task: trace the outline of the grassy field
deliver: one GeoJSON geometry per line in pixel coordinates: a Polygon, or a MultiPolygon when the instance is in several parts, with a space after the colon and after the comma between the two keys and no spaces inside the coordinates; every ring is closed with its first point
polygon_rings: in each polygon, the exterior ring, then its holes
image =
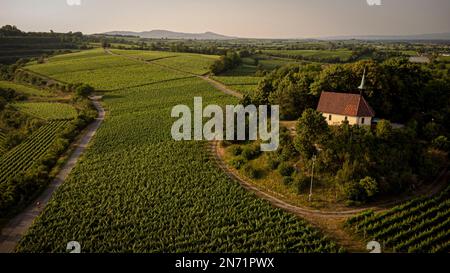
{"type": "MultiPolygon", "coordinates": [[[[56,192],[42,215],[38,217],[26,236],[22,239],[17,250],[21,252],[64,252],[69,239],[80,241],[84,252],[335,252],[339,248],[302,220],[280,210],[247,192],[220,170],[211,159],[204,142],[175,142],[170,135],[171,125],[175,120],[170,115],[172,107],[179,104],[193,105],[193,96],[201,96],[205,104],[236,104],[236,99],[219,92],[207,83],[197,78],[186,78],[156,84],[118,90],[105,95],[104,103],[109,112],[107,118],[98,131],[83,159],[75,168],[68,179],[56,192]]],[[[128,79],[129,85],[136,85],[135,76],[116,68],[111,77],[128,79]]],[[[159,81],[165,80],[166,75],[157,74],[150,77],[160,76],[159,81]]],[[[141,64],[141,70],[149,69],[147,64],[141,64]]],[[[170,75],[173,71],[164,71],[170,75]]],[[[176,73],[171,78],[179,77],[176,73]]]]}
{"type": "Polygon", "coordinates": [[[68,104],[59,103],[37,102],[26,102],[22,103],[17,103],[13,106],[21,111],[32,116],[47,120],[65,120],[72,119],[76,117],[77,113],[74,107],[68,104]]]}
{"type": "Polygon", "coordinates": [[[8,81],[0,81],[0,88],[7,89],[12,89],[19,93],[23,94],[29,97],[48,97],[52,96],[51,92],[48,91],[43,89],[38,89],[34,87],[26,85],[8,81]]]}

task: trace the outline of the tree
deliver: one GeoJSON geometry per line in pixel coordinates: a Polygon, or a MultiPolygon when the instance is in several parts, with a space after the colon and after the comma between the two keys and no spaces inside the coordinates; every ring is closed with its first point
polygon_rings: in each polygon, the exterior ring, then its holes
{"type": "Polygon", "coordinates": [[[7,103],[7,101],[2,97],[0,97],[0,112],[3,111],[3,110],[5,107],[7,103]]]}
{"type": "Polygon", "coordinates": [[[241,57],[235,52],[229,52],[225,55],[220,57],[220,59],[214,62],[210,67],[210,72],[215,75],[217,75],[224,72],[232,69],[238,66],[242,63],[241,57]]]}
{"type": "Polygon", "coordinates": [[[77,96],[86,97],[93,93],[95,90],[92,86],[85,84],[81,84],[76,88],[75,93],[77,96]]]}
{"type": "Polygon", "coordinates": [[[377,124],[376,129],[376,135],[378,138],[387,139],[391,136],[392,132],[392,126],[389,120],[382,120],[377,124]]]}
{"type": "Polygon", "coordinates": [[[359,185],[364,191],[366,195],[368,198],[372,197],[378,193],[378,184],[376,180],[373,178],[368,176],[360,180],[359,185]]]}
{"type": "Polygon", "coordinates": [[[23,32],[20,30],[15,26],[10,25],[6,25],[0,28],[0,36],[18,36],[23,35],[23,32]]]}
{"type": "Polygon", "coordinates": [[[294,145],[298,152],[306,159],[310,159],[315,154],[317,154],[317,150],[316,145],[320,145],[324,143],[329,133],[329,128],[327,123],[325,119],[321,113],[315,110],[311,109],[306,109],[303,113],[297,124],[297,134],[294,140],[294,145]]]}
{"type": "Polygon", "coordinates": [[[108,47],[109,49],[111,45],[109,44],[107,40],[104,40],[100,43],[102,44],[102,48],[107,49],[108,47]]]}
{"type": "Polygon", "coordinates": [[[439,136],[433,140],[432,143],[433,147],[437,149],[443,150],[444,151],[448,151],[450,147],[450,142],[447,137],[443,136],[439,136]]]}

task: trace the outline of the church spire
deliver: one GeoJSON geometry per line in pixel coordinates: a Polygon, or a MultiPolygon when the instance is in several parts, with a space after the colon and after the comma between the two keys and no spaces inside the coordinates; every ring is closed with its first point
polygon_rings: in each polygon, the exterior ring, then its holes
{"type": "Polygon", "coordinates": [[[364,71],[361,83],[361,85],[357,88],[360,89],[360,94],[362,94],[362,92],[364,89],[365,82],[366,68],[364,68],[364,71]]]}

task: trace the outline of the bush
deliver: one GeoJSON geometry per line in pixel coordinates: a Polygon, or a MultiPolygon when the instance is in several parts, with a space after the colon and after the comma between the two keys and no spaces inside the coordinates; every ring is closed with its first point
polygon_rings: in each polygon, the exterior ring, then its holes
{"type": "Polygon", "coordinates": [[[294,179],[290,176],[284,176],[283,179],[283,184],[287,186],[291,185],[294,181],[294,179]]]}
{"type": "Polygon", "coordinates": [[[247,160],[251,160],[257,158],[260,154],[261,153],[259,149],[259,147],[251,145],[252,146],[246,146],[243,148],[241,153],[242,157],[246,159],[247,160]]]}
{"type": "Polygon", "coordinates": [[[446,136],[440,136],[436,138],[432,141],[432,146],[437,149],[444,151],[448,151],[450,146],[450,143],[446,136]]]}
{"type": "Polygon", "coordinates": [[[280,160],[283,161],[287,161],[293,158],[297,155],[297,153],[294,146],[292,144],[288,144],[283,147],[280,156],[280,160]]]}
{"type": "Polygon", "coordinates": [[[347,199],[351,201],[362,201],[366,199],[366,195],[365,194],[361,188],[359,184],[354,181],[349,181],[349,182],[345,184],[344,191],[345,194],[347,199]]]}
{"type": "Polygon", "coordinates": [[[238,157],[237,157],[231,160],[231,164],[234,168],[239,169],[240,169],[249,161],[247,160],[241,156],[240,156],[238,157]]]}
{"type": "Polygon", "coordinates": [[[370,177],[366,177],[362,179],[359,182],[353,181],[348,182],[345,187],[345,193],[348,199],[351,201],[365,202],[366,201],[377,194],[379,191],[379,187],[377,182],[374,178],[370,177]]]}
{"type": "Polygon", "coordinates": [[[311,178],[307,176],[303,175],[298,175],[294,177],[294,182],[296,186],[299,195],[300,194],[305,193],[310,188],[311,178]]]}
{"type": "Polygon", "coordinates": [[[368,176],[360,180],[359,185],[364,191],[365,194],[368,198],[372,197],[377,194],[379,190],[377,181],[373,178],[368,176]]]}
{"type": "Polygon", "coordinates": [[[249,164],[245,164],[243,168],[244,169],[242,169],[245,174],[246,175],[251,178],[253,179],[258,178],[258,171],[253,168],[254,167],[249,164]]]}
{"type": "Polygon", "coordinates": [[[269,158],[267,162],[268,163],[268,167],[272,170],[276,170],[278,167],[280,163],[276,158],[270,157],[269,158]]]}
{"type": "Polygon", "coordinates": [[[82,97],[86,97],[93,93],[96,90],[91,86],[86,84],[82,84],[77,87],[76,86],[75,93],[76,95],[82,97]]]}
{"type": "Polygon", "coordinates": [[[284,162],[283,162],[279,164],[278,169],[279,173],[283,176],[291,176],[294,172],[295,170],[293,166],[288,163],[284,162]]]}
{"type": "Polygon", "coordinates": [[[238,156],[242,154],[242,148],[239,146],[234,146],[230,147],[230,153],[234,156],[238,156]]]}

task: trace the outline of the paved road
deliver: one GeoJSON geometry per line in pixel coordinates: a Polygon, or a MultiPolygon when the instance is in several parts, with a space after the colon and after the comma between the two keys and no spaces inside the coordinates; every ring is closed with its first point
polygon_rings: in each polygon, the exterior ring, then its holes
{"type": "Polygon", "coordinates": [[[53,193],[66,179],[76,164],[78,160],[87,148],[89,143],[95,134],[105,117],[105,112],[97,98],[94,98],[93,103],[98,112],[98,116],[94,122],[87,127],[84,134],[75,144],[76,148],[58,174],[45,191],[29,206],[22,212],[8,222],[1,231],[0,236],[0,253],[9,253],[14,252],[14,250],[19,241],[32,224],[35,218],[42,212],[49,201],[53,193]]]}

